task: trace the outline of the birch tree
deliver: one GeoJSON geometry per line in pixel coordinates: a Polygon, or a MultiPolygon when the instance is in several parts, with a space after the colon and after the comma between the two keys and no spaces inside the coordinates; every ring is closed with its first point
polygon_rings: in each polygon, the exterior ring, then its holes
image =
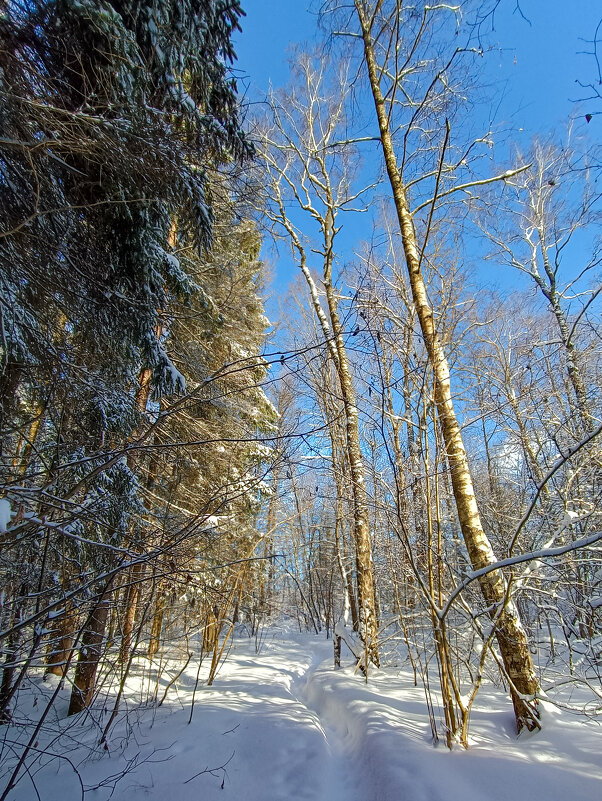
{"type": "Polygon", "coordinates": [[[327,351],[336,369],[344,411],[346,430],[346,455],[349,463],[353,500],[353,525],[357,575],[360,636],[370,660],[378,665],[378,630],[364,467],[359,434],[359,416],[351,367],[345,342],[346,336],[341,320],[335,283],[337,220],[342,212],[353,210],[364,191],[353,189],[353,165],[349,159],[350,152],[345,142],[347,73],[341,67],[332,85],[328,85],[326,63],[302,54],[296,68],[297,85],[291,94],[271,97],[272,125],[263,137],[262,148],[272,199],[267,213],[286,238],[306,280],[327,351]],[[324,311],[317,283],[312,273],[310,251],[317,255],[326,307],[324,311]],[[312,225],[318,234],[315,247],[307,243],[306,230],[312,225]],[[291,201],[297,209],[294,216],[288,207],[291,201]]]}
{"type": "Polygon", "coordinates": [[[526,276],[543,298],[554,321],[562,350],[566,373],[572,396],[570,403],[577,426],[573,436],[577,439],[593,431],[595,424],[595,388],[588,386],[587,354],[583,352],[580,334],[588,319],[598,309],[602,286],[595,273],[602,260],[599,241],[599,217],[602,197],[596,185],[591,165],[592,153],[579,152],[571,143],[570,139],[562,149],[541,141],[535,142],[526,160],[533,166],[509,182],[499,195],[490,199],[489,212],[485,217],[487,236],[492,244],[492,260],[511,267],[526,276]]]}
{"type": "MultiPolygon", "coordinates": [[[[467,36],[462,29],[459,8],[444,5],[407,7],[398,2],[354,0],[353,11],[341,8],[337,19],[343,20],[340,31],[361,45],[362,66],[372,99],[384,162],[401,237],[413,302],[435,380],[434,394],[461,530],[473,568],[479,571],[496,563],[496,558],[481,521],[462,432],[454,404],[449,365],[423,276],[423,260],[432,220],[445,198],[470,191],[475,180],[459,182],[458,177],[465,168],[471,147],[458,154],[448,149],[451,132],[448,118],[459,103],[458,84],[452,69],[464,53],[454,36],[446,37],[445,29],[467,36]],[[417,215],[420,211],[426,214],[426,222],[418,232],[417,215]],[[420,203],[412,205],[412,193],[421,194],[428,196],[420,203]],[[429,153],[430,162],[422,156],[429,153]]],[[[510,585],[501,570],[492,570],[481,577],[479,584],[489,608],[505,670],[509,680],[518,730],[539,728],[536,696],[538,688],[526,634],[511,598],[510,585]]]]}

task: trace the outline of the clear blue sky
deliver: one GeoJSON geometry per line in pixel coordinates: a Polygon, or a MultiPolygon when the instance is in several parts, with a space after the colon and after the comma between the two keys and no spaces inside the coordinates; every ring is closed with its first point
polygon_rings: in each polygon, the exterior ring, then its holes
{"type": "Polygon", "coordinates": [[[317,28],[317,16],[308,11],[308,3],[303,0],[243,0],[243,7],[247,15],[242,20],[243,33],[235,37],[235,46],[238,57],[238,66],[249,78],[252,94],[265,93],[271,80],[275,86],[283,85],[287,79],[287,51],[291,43],[309,42],[315,36],[317,28]]]}
{"type": "MultiPolygon", "coordinates": [[[[499,44],[499,50],[483,59],[483,78],[485,83],[495,85],[495,100],[483,113],[485,118],[495,113],[495,124],[513,129],[513,141],[526,148],[535,134],[546,135],[556,131],[560,139],[571,117],[580,116],[575,126],[599,141],[602,137],[602,115],[596,116],[588,126],[583,116],[588,109],[576,101],[587,93],[577,85],[577,79],[593,81],[596,76],[594,60],[578,52],[588,49],[588,44],[580,39],[592,38],[597,23],[602,15],[602,4],[596,0],[519,0],[523,17],[516,9],[516,0],[503,0],[495,16],[493,39],[499,44]]],[[[270,82],[276,87],[284,85],[288,78],[287,54],[292,43],[309,42],[317,33],[317,16],[307,8],[313,4],[299,0],[247,0],[242,4],[247,16],[243,20],[243,34],[236,37],[235,44],[238,55],[238,69],[246,76],[247,98],[251,100],[264,96],[270,82]]],[[[294,273],[289,259],[282,259],[277,268],[275,291],[282,292],[294,273]]],[[[494,160],[501,162],[506,154],[497,151],[494,160]]],[[[499,285],[508,286],[506,277],[500,276],[499,285]]]]}
{"type": "MultiPolygon", "coordinates": [[[[602,3],[596,0],[520,0],[520,7],[528,22],[516,11],[516,0],[503,0],[496,13],[494,37],[498,40],[501,50],[498,57],[488,57],[486,69],[489,79],[499,81],[501,90],[506,89],[506,97],[502,109],[505,118],[513,120],[531,134],[549,129],[576,112],[574,100],[584,95],[575,82],[579,78],[595,78],[593,60],[577,52],[588,48],[579,38],[592,37],[596,25],[602,15],[602,3]]],[[[270,79],[275,86],[284,84],[287,77],[287,52],[291,43],[309,42],[314,36],[317,28],[316,14],[308,10],[309,3],[299,0],[247,0],[242,4],[247,16],[243,20],[243,33],[235,38],[239,69],[248,75],[252,93],[265,92],[270,79]]]]}

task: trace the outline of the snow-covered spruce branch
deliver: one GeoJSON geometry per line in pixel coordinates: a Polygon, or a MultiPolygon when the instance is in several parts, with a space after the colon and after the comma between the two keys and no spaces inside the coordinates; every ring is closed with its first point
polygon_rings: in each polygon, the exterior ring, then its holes
{"type": "Polygon", "coordinates": [[[128,557],[134,557],[136,553],[132,550],[113,545],[109,543],[90,539],[77,534],[61,523],[34,516],[28,516],[26,515],[22,523],[10,529],[10,535],[19,535],[20,530],[30,525],[35,525],[41,528],[48,529],[56,532],[67,538],[80,543],[108,550],[115,553],[122,554],[128,557]]]}
{"type": "MultiPolygon", "coordinates": [[[[65,604],[84,594],[100,583],[110,584],[117,575],[130,570],[137,565],[157,563],[159,559],[166,556],[198,530],[198,520],[197,525],[185,527],[177,538],[165,545],[144,553],[125,559],[113,568],[96,575],[92,575],[73,589],[60,596],[57,600],[46,605],[28,617],[19,621],[7,629],[0,631],[0,642],[11,633],[24,629],[41,621],[48,622],[63,611],[65,604]]],[[[181,569],[188,574],[200,574],[207,570],[214,572],[235,565],[267,560],[262,556],[250,556],[210,566],[210,568],[196,569],[187,564],[181,569]]],[[[129,556],[129,551],[94,541],[85,541],[92,545],[104,547],[121,553],[125,556],[129,556]]],[[[154,579],[173,577],[173,571],[169,568],[154,573],[154,579]]],[[[129,581],[127,585],[144,584],[147,578],[143,577],[135,581],[129,581]]],[[[266,558],[284,558],[284,554],[274,554],[266,558]]],[[[30,593],[29,598],[39,597],[37,593],[30,593]]],[[[95,597],[100,595],[96,592],[95,597]]]]}

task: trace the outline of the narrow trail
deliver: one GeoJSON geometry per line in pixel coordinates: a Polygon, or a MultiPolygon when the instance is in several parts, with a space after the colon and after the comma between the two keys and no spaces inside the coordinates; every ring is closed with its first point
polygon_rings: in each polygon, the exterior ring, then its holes
{"type": "Polygon", "coordinates": [[[319,709],[312,706],[312,680],[317,670],[325,661],[324,649],[316,648],[312,655],[312,661],[305,673],[293,681],[291,692],[293,696],[314,722],[314,726],[323,739],[323,750],[320,755],[321,765],[319,769],[320,782],[315,795],[315,801],[328,801],[339,797],[354,801],[365,801],[366,795],[362,788],[363,780],[357,769],[356,755],[343,736],[321,716],[319,709]]]}
{"type": "MultiPolygon", "coordinates": [[[[270,642],[251,663],[243,665],[235,656],[232,666],[232,688],[226,690],[226,698],[234,692],[234,683],[248,687],[254,680],[256,688],[248,694],[252,697],[250,715],[244,717],[240,729],[240,764],[258,766],[260,772],[247,784],[243,801],[281,801],[298,798],[304,801],[335,801],[340,798],[346,801],[368,801],[361,776],[356,769],[355,755],[350,743],[321,716],[319,708],[311,704],[315,672],[325,663],[332,661],[332,643],[323,640],[309,641],[305,638],[303,644],[291,650],[291,643],[270,642]],[[247,666],[253,672],[247,679],[244,672],[247,666]],[[257,682],[257,672],[267,680],[257,682]]],[[[234,764],[229,772],[233,776],[238,770],[234,764]]]]}

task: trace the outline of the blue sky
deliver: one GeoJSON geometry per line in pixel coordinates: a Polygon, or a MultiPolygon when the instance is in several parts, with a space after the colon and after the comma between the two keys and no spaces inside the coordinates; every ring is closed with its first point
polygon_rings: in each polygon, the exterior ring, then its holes
{"type": "MultiPolygon", "coordinates": [[[[552,127],[575,112],[575,100],[584,94],[575,83],[578,78],[595,78],[593,60],[578,53],[589,46],[579,38],[592,37],[596,25],[602,15],[602,8],[597,0],[519,0],[524,17],[516,11],[516,0],[503,0],[496,14],[494,37],[498,39],[500,50],[498,56],[488,58],[487,72],[489,79],[498,81],[500,88],[506,95],[502,110],[506,119],[511,119],[526,131],[533,133],[552,127]]],[[[266,90],[270,79],[275,86],[284,84],[287,77],[287,52],[291,43],[309,42],[314,37],[317,25],[316,16],[302,0],[246,0],[243,5],[247,16],[243,20],[243,33],[235,38],[239,69],[249,76],[252,95],[266,90]]]]}
{"type": "MultiPolygon", "coordinates": [[[[594,59],[579,52],[591,49],[584,39],[591,38],[602,13],[599,0],[520,0],[521,15],[516,9],[516,0],[502,0],[495,17],[494,33],[490,36],[499,47],[483,59],[483,82],[493,87],[493,100],[483,110],[484,119],[494,115],[496,125],[512,130],[512,141],[526,148],[533,136],[555,134],[560,139],[571,117],[577,117],[574,131],[586,133],[593,139],[602,140],[602,114],[595,116],[588,126],[583,116],[591,107],[576,102],[588,93],[577,85],[577,79],[593,81],[596,76],[594,59]]],[[[284,85],[288,77],[287,57],[292,43],[310,42],[317,30],[316,16],[302,0],[246,0],[243,5],[247,15],[243,20],[243,33],[235,39],[239,70],[247,77],[243,82],[247,89],[247,99],[253,100],[264,96],[270,82],[276,87],[284,85]]],[[[280,294],[294,275],[294,267],[287,258],[277,259],[274,292],[280,294]]],[[[510,290],[517,276],[485,273],[483,280],[510,290]]],[[[507,155],[499,147],[493,157],[501,163],[507,155]]]]}

